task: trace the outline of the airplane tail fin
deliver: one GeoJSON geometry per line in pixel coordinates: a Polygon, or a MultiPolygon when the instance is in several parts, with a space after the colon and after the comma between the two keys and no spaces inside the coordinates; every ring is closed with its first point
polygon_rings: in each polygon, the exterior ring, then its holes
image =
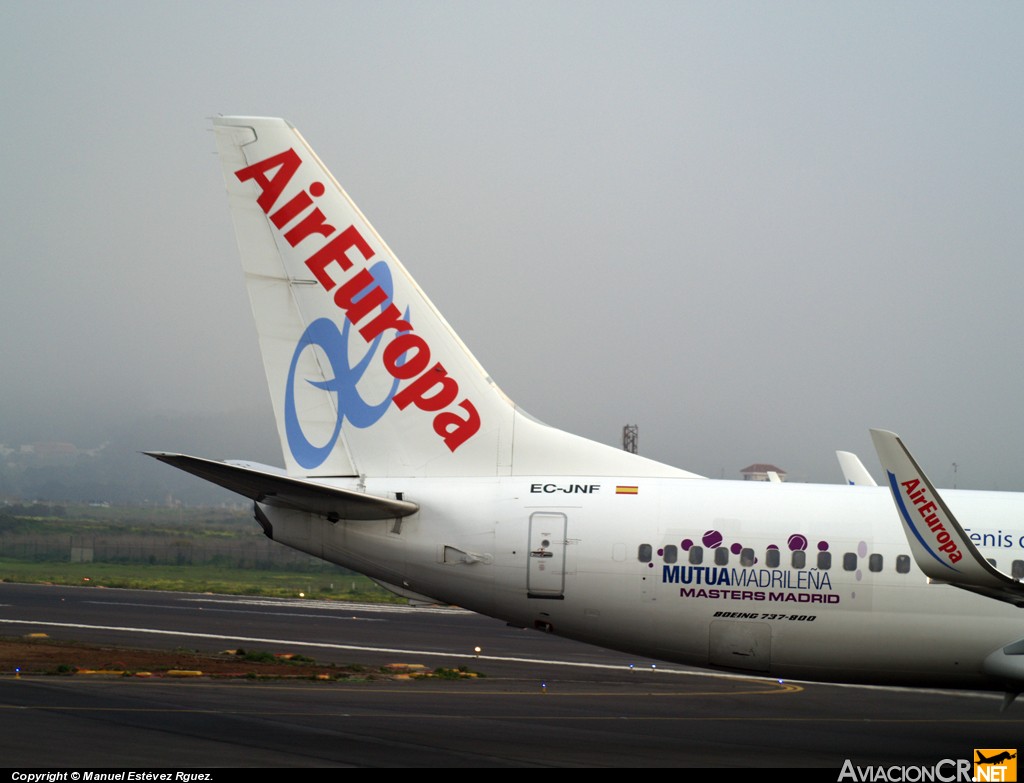
{"type": "Polygon", "coordinates": [[[876,483],[859,458],[855,453],[840,450],[835,452],[845,479],[849,485],[860,486],[876,486],[876,483]]]}
{"type": "Polygon", "coordinates": [[[884,471],[906,537],[917,566],[932,581],[948,584],[1024,608],[1024,585],[998,569],[986,560],[898,435],[885,430],[871,429],[870,433],[884,471]]]}
{"type": "Polygon", "coordinates": [[[283,119],[255,117],[215,117],[214,130],[288,473],[303,476],[401,476],[573,474],[612,475],[621,473],[692,477],[691,474],[550,428],[523,414],[497,387],[296,129],[283,119]]]}

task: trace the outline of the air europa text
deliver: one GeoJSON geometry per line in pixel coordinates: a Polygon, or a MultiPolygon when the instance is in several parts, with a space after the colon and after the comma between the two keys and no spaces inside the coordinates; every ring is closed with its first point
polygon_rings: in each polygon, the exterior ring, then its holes
{"type": "Polygon", "coordinates": [[[918,478],[900,482],[909,498],[917,508],[925,523],[934,534],[935,541],[938,546],[939,551],[946,553],[948,560],[952,563],[959,562],[963,556],[952,536],[945,528],[937,513],[940,509],[935,502],[926,498],[926,490],[918,478]]]}
{"type": "Polygon", "coordinates": [[[458,383],[440,362],[432,362],[430,347],[393,303],[381,308],[389,297],[367,268],[360,267],[339,284],[334,278],[338,270],[328,268],[334,263],[343,273],[353,270],[353,263],[348,254],[354,248],[368,263],[376,254],[354,224],[339,232],[318,207],[308,208],[326,191],[322,182],[315,181],[279,206],[278,201],[303,162],[293,147],[235,171],[240,182],[252,181],[260,190],[257,203],[291,248],[310,237],[321,245],[304,262],[325,291],[333,292],[333,301],[368,344],[389,330],[395,334],[383,352],[383,365],[392,378],[410,382],[394,394],[393,402],[401,411],[411,405],[434,414],[433,429],[452,452],[480,430],[481,421],[475,405],[465,397],[456,403],[460,391],[458,383]]]}

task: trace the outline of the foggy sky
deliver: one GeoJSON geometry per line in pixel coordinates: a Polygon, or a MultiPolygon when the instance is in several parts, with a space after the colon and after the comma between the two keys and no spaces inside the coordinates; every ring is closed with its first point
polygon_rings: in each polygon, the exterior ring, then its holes
{"type": "Polygon", "coordinates": [[[296,125],[503,390],[534,417],[596,440],[617,445],[623,424],[638,423],[641,454],[705,475],[732,478],[750,462],[773,462],[799,481],[840,482],[835,449],[856,451],[877,479],[880,473],[867,430],[876,426],[899,431],[938,485],[1022,490],[1022,253],[1024,249],[1023,6],[1011,3],[451,2],[8,2],[0,30],[2,215],[0,444],[66,439],[88,448],[110,427],[138,420],[138,447],[282,463],[209,121],[215,113],[283,116],[296,125]],[[177,432],[174,443],[152,441],[145,422],[179,415],[251,422],[211,443],[202,432],[177,432]]]}

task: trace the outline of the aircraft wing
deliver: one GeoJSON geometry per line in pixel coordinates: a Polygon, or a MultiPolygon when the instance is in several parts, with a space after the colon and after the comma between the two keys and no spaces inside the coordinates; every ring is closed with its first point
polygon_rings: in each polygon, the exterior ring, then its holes
{"type": "Polygon", "coordinates": [[[402,500],[380,497],[281,474],[274,468],[254,464],[234,464],[179,454],[159,452],[144,452],[152,457],[258,502],[321,515],[332,521],[343,519],[361,521],[387,519],[409,516],[419,510],[418,504],[402,500]]]}
{"type": "Polygon", "coordinates": [[[1024,608],[1024,585],[998,570],[985,559],[961,526],[896,433],[872,429],[871,435],[895,502],[902,525],[917,565],[931,581],[948,584],[1024,608]]]}

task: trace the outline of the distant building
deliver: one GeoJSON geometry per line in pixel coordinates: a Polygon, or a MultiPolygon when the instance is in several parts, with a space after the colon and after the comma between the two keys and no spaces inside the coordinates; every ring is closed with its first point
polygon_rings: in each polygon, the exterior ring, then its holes
{"type": "Polygon", "coordinates": [[[743,480],[754,481],[769,481],[768,473],[772,472],[776,473],[781,481],[785,481],[787,473],[782,469],[771,464],[763,463],[755,463],[741,470],[743,480]]]}

